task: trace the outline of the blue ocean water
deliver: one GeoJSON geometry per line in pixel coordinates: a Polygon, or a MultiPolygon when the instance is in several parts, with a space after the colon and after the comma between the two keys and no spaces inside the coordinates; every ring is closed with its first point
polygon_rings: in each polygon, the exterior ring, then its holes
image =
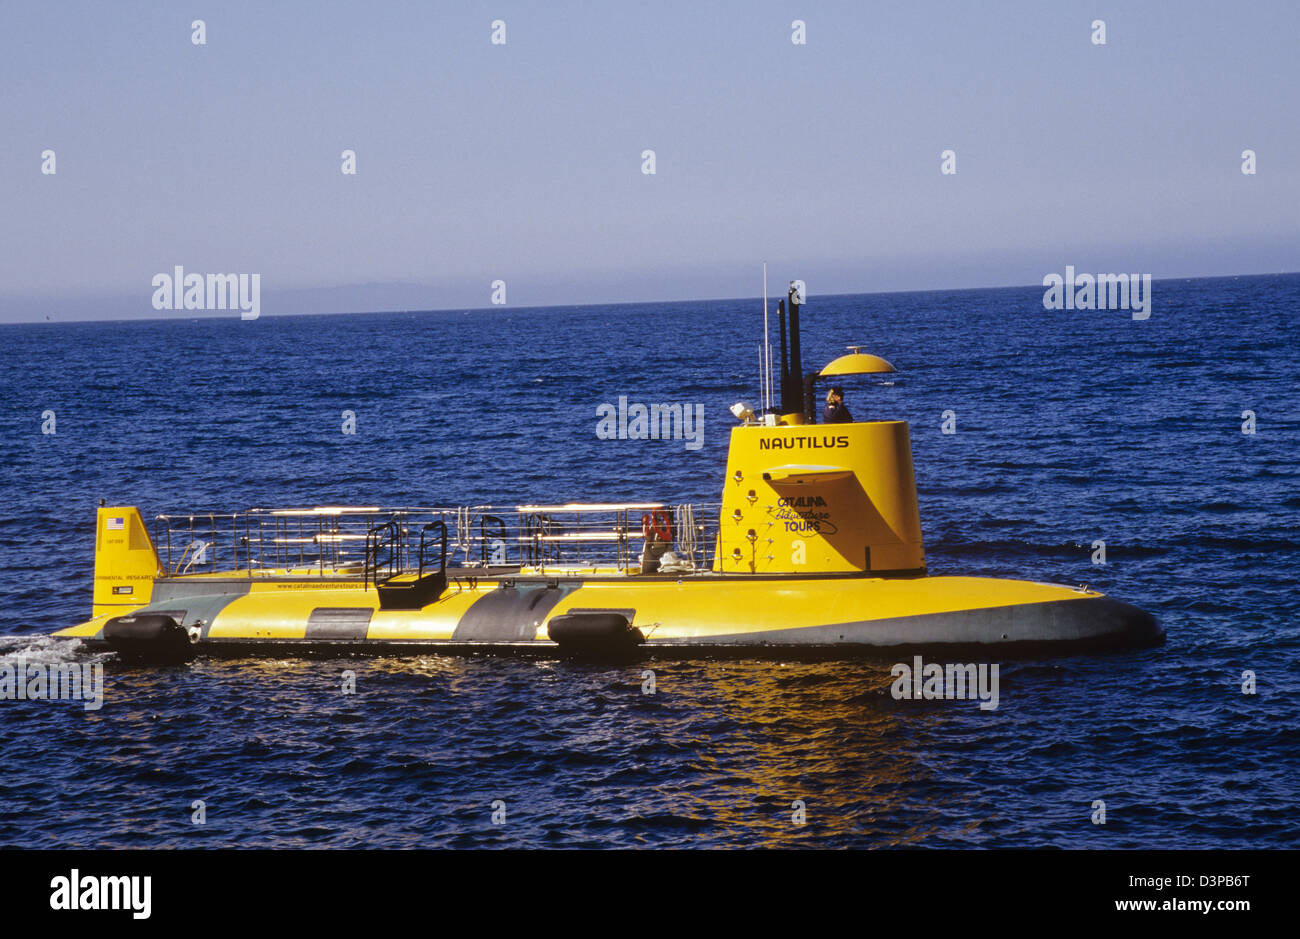
{"type": "MultiPolygon", "coordinates": [[[[896,385],[847,388],[855,417],[910,420],[930,570],[1089,584],[1158,614],[1169,632],[1165,646],[1139,652],[1002,663],[1000,704],[894,701],[887,662],[654,661],[657,694],[642,695],[642,665],[614,666],[496,658],[205,661],[178,667],[126,667],[106,658],[106,704],[95,713],[73,703],[0,701],[0,845],[38,847],[201,846],[356,846],[1285,847],[1300,844],[1300,728],[1297,721],[1300,548],[1300,371],[1295,364],[1300,275],[1157,281],[1149,321],[1112,311],[1044,311],[1040,288],[810,298],[804,319],[804,366],[813,369],[857,342],[899,367],[896,385]],[[357,694],[340,694],[343,670],[356,672],[357,694]],[[807,824],[792,824],[793,801],[805,802],[807,824]],[[1106,541],[1107,564],[1091,563],[1097,539],[1106,541]],[[1242,694],[1244,671],[1255,672],[1258,693],[1242,694]],[[1106,824],[1092,823],[1094,800],[1106,802],[1106,824]],[[1242,434],[1245,410],[1256,412],[1257,433],[1242,434]],[[955,412],[956,434],[941,433],[944,411],[955,412]],[[193,801],[206,803],[206,823],[192,823],[193,801]],[[492,823],[495,801],[506,803],[505,824],[492,823]]],[[[733,401],[758,401],[759,303],[749,300],[312,317],[1,326],[0,573],[4,599],[0,660],[87,660],[88,654],[42,637],[89,615],[94,509],[101,498],[157,512],[293,505],[718,499],[733,401]],[[602,441],[595,434],[597,404],[630,401],[704,404],[705,441],[602,441]],[[341,434],[342,411],[356,412],[357,434],[341,434]],[[41,433],[44,411],[55,412],[56,434],[41,433]]]]}

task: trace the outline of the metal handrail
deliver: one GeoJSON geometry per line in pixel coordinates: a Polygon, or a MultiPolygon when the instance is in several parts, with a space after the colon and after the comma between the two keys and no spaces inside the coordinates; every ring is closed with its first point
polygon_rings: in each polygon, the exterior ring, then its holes
{"type": "Polygon", "coordinates": [[[366,536],[366,545],[365,564],[363,572],[363,589],[367,589],[373,578],[373,582],[378,583],[380,566],[379,553],[387,547],[388,553],[387,558],[388,576],[392,577],[396,571],[400,569],[400,529],[397,518],[393,518],[388,521],[369,529],[366,536]]]}
{"type": "Polygon", "coordinates": [[[433,528],[439,528],[441,532],[441,548],[439,570],[445,573],[446,565],[448,530],[446,523],[441,520],[435,520],[424,525],[420,532],[420,540],[417,577],[424,577],[425,559],[426,533],[433,528]]]}

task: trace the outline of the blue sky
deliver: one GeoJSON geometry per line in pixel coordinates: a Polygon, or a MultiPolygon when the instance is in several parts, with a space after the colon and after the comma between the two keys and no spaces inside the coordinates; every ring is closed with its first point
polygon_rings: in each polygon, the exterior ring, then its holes
{"type": "Polygon", "coordinates": [[[126,298],[105,311],[149,316],[150,278],[179,264],[194,272],[260,272],[264,294],[332,286],[343,308],[384,308],[400,292],[402,308],[488,306],[491,280],[506,280],[510,305],[754,296],[763,259],[776,282],[802,275],[813,294],[1025,284],[1072,264],[1079,270],[1143,272],[1162,277],[1300,270],[1299,3],[832,3],[803,0],[733,3],[205,3],[3,3],[0,25],[0,319],[18,319],[77,295],[126,298]],[[957,175],[940,175],[940,151],[956,150],[957,175]],[[1240,152],[1257,151],[1258,175],[1242,175],[1240,152]],[[342,150],[356,150],[358,175],[340,173],[342,150]],[[41,151],[56,150],[57,175],[41,175],[41,151]],[[207,45],[191,44],[192,19],[206,20],[207,45]],[[1106,20],[1107,45],[1090,42],[1092,20],[1106,20]],[[490,44],[492,20],[506,21],[506,45],[490,44]],[[792,20],[806,21],[807,45],[791,44],[792,20]],[[656,175],[641,173],[641,152],[656,150],[656,175]]]}

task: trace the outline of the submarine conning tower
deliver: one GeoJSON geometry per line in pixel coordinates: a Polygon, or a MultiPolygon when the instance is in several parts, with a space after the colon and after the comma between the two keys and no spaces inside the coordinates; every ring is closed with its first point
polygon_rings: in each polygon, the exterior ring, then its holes
{"type": "MultiPolygon", "coordinates": [[[[883,358],[863,353],[855,346],[818,372],[801,375],[799,310],[804,301],[804,283],[792,280],[787,298],[778,305],[780,332],[780,414],[767,407],[760,415],[741,404],[731,410],[743,422],[731,430],[714,570],[730,573],[924,575],[925,560],[908,425],[899,419],[826,424],[816,423],[816,383],[833,377],[894,372],[894,367],[883,358]],[[789,349],[787,345],[786,302],[789,306],[789,349]]],[[[765,384],[765,399],[773,397],[765,384]]]]}

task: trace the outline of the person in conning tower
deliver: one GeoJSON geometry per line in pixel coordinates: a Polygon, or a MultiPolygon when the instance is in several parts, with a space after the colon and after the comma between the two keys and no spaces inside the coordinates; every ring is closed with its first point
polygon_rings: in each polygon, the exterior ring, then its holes
{"type": "Polygon", "coordinates": [[[839,387],[833,387],[827,393],[826,404],[823,415],[823,419],[825,424],[844,423],[849,423],[854,420],[843,400],[843,389],[839,387]]]}

